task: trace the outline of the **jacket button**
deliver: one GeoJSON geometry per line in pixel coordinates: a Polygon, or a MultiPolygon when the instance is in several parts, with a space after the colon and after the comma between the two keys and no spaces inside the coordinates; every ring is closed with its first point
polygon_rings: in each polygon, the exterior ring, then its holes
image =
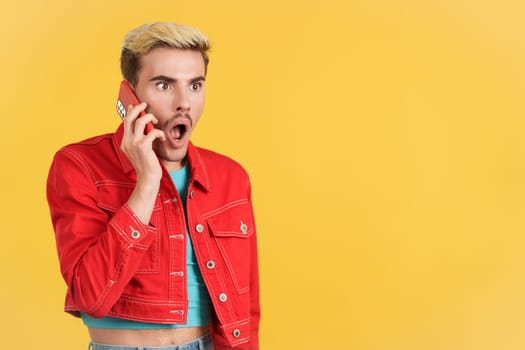
{"type": "Polygon", "coordinates": [[[140,238],[140,234],[141,235],[139,231],[135,229],[134,228],[131,232],[131,237],[135,239],[136,239],[140,238]]]}
{"type": "Polygon", "coordinates": [[[240,229],[242,233],[246,233],[248,230],[248,226],[241,221],[240,229]]]}
{"type": "Polygon", "coordinates": [[[237,338],[239,337],[241,333],[239,329],[234,329],[232,333],[233,335],[233,337],[237,338]]]}
{"type": "Polygon", "coordinates": [[[204,230],[204,226],[201,224],[197,224],[195,228],[198,233],[202,233],[204,230]]]}
{"type": "Polygon", "coordinates": [[[191,189],[189,196],[190,199],[193,199],[194,195],[194,191],[192,190],[191,189]]]}
{"type": "Polygon", "coordinates": [[[209,260],[208,262],[207,260],[206,267],[209,269],[214,269],[215,267],[215,262],[213,260],[209,260]]]}
{"type": "Polygon", "coordinates": [[[226,302],[227,300],[228,299],[226,294],[225,293],[221,293],[219,296],[219,300],[222,302],[226,302]]]}

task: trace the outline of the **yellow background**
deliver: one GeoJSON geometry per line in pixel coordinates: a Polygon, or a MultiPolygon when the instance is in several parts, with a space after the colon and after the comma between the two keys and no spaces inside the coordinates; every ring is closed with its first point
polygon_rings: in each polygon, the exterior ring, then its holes
{"type": "Polygon", "coordinates": [[[0,241],[0,327],[2,347],[26,349],[84,349],[89,339],[81,322],[62,312],[65,286],[60,276],[45,194],[45,181],[52,156],[60,146],[100,133],[111,132],[119,123],[114,107],[120,76],[118,64],[120,41],[126,31],[148,20],[172,20],[196,26],[209,35],[214,44],[207,83],[207,107],[194,137],[195,143],[228,154],[242,163],[251,174],[259,233],[263,317],[261,327],[261,344],[263,349],[525,349],[525,146],[524,135],[525,51],[525,3],[520,0],[383,0],[149,1],[119,1],[21,0],[3,2],[0,17],[0,97],[1,101],[0,178],[2,237],[0,241]]]}

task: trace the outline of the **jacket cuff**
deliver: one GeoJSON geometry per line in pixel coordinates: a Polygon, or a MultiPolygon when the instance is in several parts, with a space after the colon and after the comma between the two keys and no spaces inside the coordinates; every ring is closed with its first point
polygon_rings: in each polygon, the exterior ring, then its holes
{"type": "Polygon", "coordinates": [[[138,251],[144,252],[147,251],[154,237],[157,233],[157,228],[144,224],[128,206],[125,203],[114,215],[109,222],[110,229],[115,231],[124,241],[128,248],[132,248],[138,251]]]}

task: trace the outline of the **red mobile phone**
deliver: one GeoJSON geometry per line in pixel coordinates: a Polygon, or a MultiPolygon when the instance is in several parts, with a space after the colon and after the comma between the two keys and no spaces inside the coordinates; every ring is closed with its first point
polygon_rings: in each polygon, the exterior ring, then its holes
{"type": "MultiPolygon", "coordinates": [[[[129,83],[125,80],[122,80],[117,101],[116,108],[118,113],[122,119],[125,119],[127,111],[127,109],[130,104],[134,106],[140,103],[133,90],[129,83]]],[[[146,124],[145,133],[149,133],[153,128],[152,123],[146,124]]],[[[139,117],[145,115],[144,111],[140,112],[139,117]]]]}

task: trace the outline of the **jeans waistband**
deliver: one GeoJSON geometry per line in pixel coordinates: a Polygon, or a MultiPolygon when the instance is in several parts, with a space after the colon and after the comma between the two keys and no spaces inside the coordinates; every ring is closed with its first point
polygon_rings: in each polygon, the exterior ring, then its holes
{"type": "Polygon", "coordinates": [[[111,345],[90,342],[88,350],[213,350],[213,345],[210,333],[209,332],[205,334],[188,343],[183,344],[179,345],[174,345],[158,347],[142,347],[111,345]]]}

